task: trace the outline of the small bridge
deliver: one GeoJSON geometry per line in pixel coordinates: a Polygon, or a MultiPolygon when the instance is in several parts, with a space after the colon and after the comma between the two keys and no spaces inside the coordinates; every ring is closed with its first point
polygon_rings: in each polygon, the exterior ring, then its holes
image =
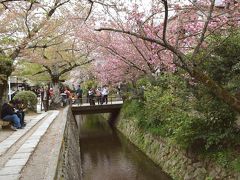
{"type": "MultiPolygon", "coordinates": [[[[123,102],[121,98],[112,97],[108,97],[109,101],[106,105],[105,103],[101,104],[90,105],[90,103],[86,103],[80,104],[76,103],[72,104],[72,107],[71,107],[73,115],[93,114],[100,113],[110,113],[109,121],[110,125],[112,125],[113,126],[119,114],[123,104],[123,102]]],[[[81,99],[84,101],[87,99],[81,99]]]]}

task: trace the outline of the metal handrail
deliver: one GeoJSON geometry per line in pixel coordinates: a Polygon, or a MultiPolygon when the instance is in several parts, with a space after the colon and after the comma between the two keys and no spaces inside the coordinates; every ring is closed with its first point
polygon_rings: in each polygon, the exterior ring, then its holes
{"type": "MultiPolygon", "coordinates": [[[[76,104],[79,105],[87,103],[90,103],[91,99],[92,100],[94,101],[94,105],[98,105],[97,104],[101,105],[106,104],[106,102],[102,102],[103,98],[102,96],[93,96],[93,99],[90,98],[92,97],[84,97],[77,99],[79,98],[75,99],[76,98],[72,99],[72,104],[76,104]]],[[[119,95],[118,97],[116,96],[109,96],[107,97],[108,101],[107,104],[113,104],[113,102],[122,101],[122,99],[119,95]]]]}

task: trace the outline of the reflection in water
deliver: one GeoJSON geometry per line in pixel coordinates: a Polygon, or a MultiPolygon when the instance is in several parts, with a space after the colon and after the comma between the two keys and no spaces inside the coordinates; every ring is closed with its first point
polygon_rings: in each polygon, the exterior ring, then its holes
{"type": "Polygon", "coordinates": [[[80,120],[80,139],[81,153],[83,173],[83,179],[86,180],[167,180],[171,179],[157,166],[123,136],[110,128],[105,120],[99,115],[89,115],[80,120]]]}

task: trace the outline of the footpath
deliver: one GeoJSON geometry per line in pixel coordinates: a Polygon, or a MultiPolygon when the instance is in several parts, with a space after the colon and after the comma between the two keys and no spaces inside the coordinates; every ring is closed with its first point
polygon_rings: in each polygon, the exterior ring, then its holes
{"type": "Polygon", "coordinates": [[[64,121],[61,121],[63,112],[63,110],[58,111],[56,110],[46,112],[42,112],[39,114],[32,114],[30,115],[26,114],[26,120],[27,124],[25,128],[14,131],[10,129],[0,129],[0,180],[15,180],[22,179],[27,180],[54,179],[55,173],[57,168],[58,158],[60,150],[63,135],[64,131],[64,121]]]}

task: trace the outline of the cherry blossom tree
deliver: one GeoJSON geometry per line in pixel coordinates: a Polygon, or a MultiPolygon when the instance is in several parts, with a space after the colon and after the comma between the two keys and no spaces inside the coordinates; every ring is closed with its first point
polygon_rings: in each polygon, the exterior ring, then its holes
{"type": "Polygon", "coordinates": [[[148,16],[141,11],[141,8],[135,5],[129,18],[133,23],[126,22],[127,26],[122,26],[122,24],[112,22],[108,24],[104,24],[105,27],[96,29],[99,31],[108,31],[125,34],[127,36],[132,36],[141,40],[154,44],[157,49],[164,49],[172,54],[166,60],[171,61],[177,68],[180,68],[197,81],[205,86],[214,94],[237,111],[240,112],[240,101],[232,94],[212,79],[204,70],[200,68],[202,63],[207,61],[215,48],[222,44],[224,42],[218,42],[212,43],[208,38],[215,34],[220,34],[227,39],[235,29],[239,29],[239,15],[240,4],[236,1],[228,0],[218,4],[213,0],[189,1],[189,3],[178,2],[162,0],[160,5],[155,6],[153,1],[153,5],[150,12],[153,12],[148,16]]]}
{"type": "MultiPolygon", "coordinates": [[[[27,49],[31,49],[44,48],[55,45],[51,42],[57,37],[49,35],[54,31],[58,31],[61,35],[61,31],[60,27],[67,21],[69,25],[70,24],[72,16],[78,12],[77,20],[84,21],[89,13],[89,1],[63,0],[51,0],[47,1],[29,0],[17,1],[19,0],[0,0],[0,18],[1,16],[0,25],[0,54],[11,61],[18,61],[22,60],[22,53],[27,49]]],[[[7,76],[11,74],[4,74],[3,75],[1,71],[1,77],[4,77],[3,83],[0,87],[0,96],[3,96],[3,93],[6,92],[7,82],[7,76]]],[[[69,27],[73,27],[73,23],[72,25],[69,27]]],[[[12,63],[13,66],[16,63],[12,63]]],[[[13,70],[15,68],[9,68],[13,70]]]]}
{"type": "MultiPolygon", "coordinates": [[[[58,37],[52,42],[54,45],[42,48],[34,49],[26,49],[22,52],[23,58],[27,60],[32,63],[39,64],[43,67],[44,70],[35,73],[35,75],[41,74],[46,72],[50,77],[53,89],[53,93],[52,106],[56,108],[60,103],[61,99],[59,89],[60,77],[77,67],[80,67],[90,63],[94,60],[88,55],[91,53],[91,49],[86,45],[82,42],[74,39],[69,35],[69,28],[67,34],[58,37]]],[[[41,46],[40,44],[37,46],[41,46]]]]}

